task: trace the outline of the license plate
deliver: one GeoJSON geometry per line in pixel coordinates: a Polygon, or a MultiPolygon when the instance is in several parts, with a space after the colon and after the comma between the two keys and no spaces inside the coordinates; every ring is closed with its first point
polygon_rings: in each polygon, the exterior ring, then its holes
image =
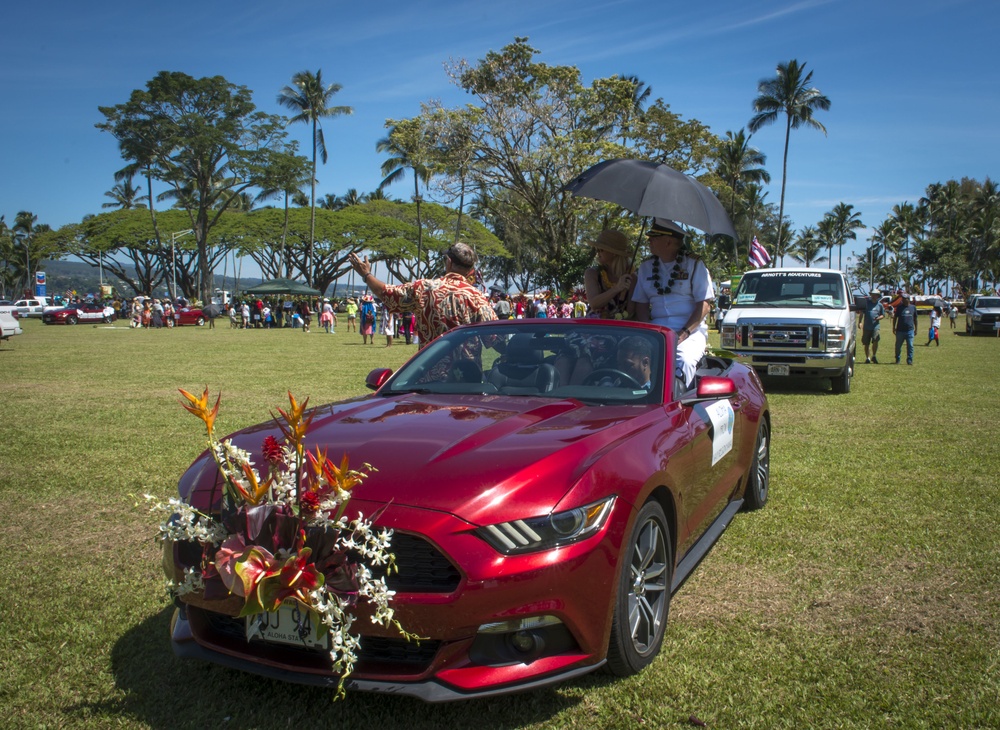
{"type": "Polygon", "coordinates": [[[770,376],[788,376],[790,373],[790,369],[789,365],[783,364],[768,364],[767,374],[770,376]]]}
{"type": "Polygon", "coordinates": [[[298,646],[327,648],[327,637],[318,638],[318,617],[294,601],[286,601],[275,611],[246,617],[246,634],[248,640],[255,639],[278,644],[298,646]]]}

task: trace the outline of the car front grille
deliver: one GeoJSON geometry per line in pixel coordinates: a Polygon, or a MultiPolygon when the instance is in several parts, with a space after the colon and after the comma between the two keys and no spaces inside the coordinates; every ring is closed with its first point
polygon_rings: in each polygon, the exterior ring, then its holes
{"type": "Polygon", "coordinates": [[[757,324],[759,325],[744,325],[740,328],[743,342],[751,349],[786,350],[801,351],[819,351],[825,348],[825,337],[822,325],[807,325],[803,324],[785,325],[757,324]]]}
{"type": "Polygon", "coordinates": [[[398,572],[385,576],[385,570],[372,570],[376,577],[386,576],[386,583],[390,589],[399,592],[430,593],[451,593],[457,589],[461,580],[461,575],[456,567],[433,545],[421,537],[406,533],[394,532],[391,542],[391,550],[395,557],[398,572]]]}

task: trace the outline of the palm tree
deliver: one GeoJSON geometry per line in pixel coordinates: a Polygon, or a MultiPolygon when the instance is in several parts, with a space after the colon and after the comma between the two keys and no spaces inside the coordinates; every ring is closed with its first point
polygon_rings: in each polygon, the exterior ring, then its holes
{"type": "MultiPolygon", "coordinates": [[[[720,146],[717,173],[731,189],[730,218],[735,219],[735,209],[737,194],[742,192],[748,184],[770,183],[770,175],[763,167],[767,157],[757,149],[749,145],[749,138],[742,127],[737,134],[727,130],[725,139],[720,146]]],[[[739,258],[736,238],[733,242],[734,263],[738,266],[739,258]]]]}
{"type": "Polygon", "coordinates": [[[343,87],[335,82],[324,86],[321,69],[314,74],[309,71],[298,72],[292,78],[292,85],[283,88],[277,98],[278,103],[294,112],[291,122],[305,122],[310,124],[312,129],[312,171],[310,204],[311,212],[309,244],[306,253],[305,267],[307,285],[312,286],[312,257],[315,238],[315,199],[317,156],[318,151],[324,164],[329,160],[321,123],[321,119],[353,114],[353,109],[348,106],[328,106],[333,97],[343,87]]]}
{"type": "MultiPolygon", "coordinates": [[[[823,124],[813,118],[814,111],[830,109],[830,100],[817,89],[809,86],[812,79],[812,72],[805,73],[805,65],[794,59],[786,63],[779,63],[776,70],[777,74],[774,78],[761,80],[758,85],[758,97],[753,101],[754,114],[748,125],[750,132],[754,133],[764,126],[775,122],[780,112],[784,112],[786,118],[781,193],[779,208],[779,221],[783,220],[783,216],[787,176],[787,165],[790,131],[806,124],[827,134],[823,124]]],[[[778,249],[781,250],[781,228],[779,227],[778,249]]]]}
{"type": "Polygon", "coordinates": [[[853,205],[840,202],[824,217],[832,220],[832,243],[838,247],[838,268],[842,268],[842,250],[847,241],[857,239],[857,229],[864,228],[860,212],[856,212],[853,205]]]}
{"type": "Polygon", "coordinates": [[[730,217],[735,216],[735,205],[737,194],[743,191],[748,183],[770,183],[770,175],[763,166],[766,162],[766,156],[758,149],[749,145],[750,136],[745,134],[745,130],[741,128],[736,134],[728,130],[720,147],[717,173],[731,188],[730,217]]]}
{"type": "Polygon", "coordinates": [[[121,179],[111,190],[104,193],[104,196],[110,198],[111,202],[102,203],[102,209],[106,209],[115,208],[123,210],[129,210],[139,207],[141,203],[146,200],[146,196],[140,196],[141,188],[132,184],[133,178],[133,172],[128,172],[121,179]]]}
{"type": "MultiPolygon", "coordinates": [[[[419,192],[419,182],[427,184],[432,174],[431,167],[426,160],[427,152],[420,143],[421,135],[418,130],[413,134],[404,134],[399,124],[390,128],[389,134],[376,142],[376,150],[381,153],[387,153],[391,156],[381,164],[381,172],[384,178],[378,186],[380,190],[404,177],[406,168],[410,168],[414,178],[414,194],[413,199],[416,205],[417,227],[418,234],[416,271],[419,277],[420,266],[422,258],[422,230],[421,207],[422,198],[419,192]]],[[[413,125],[408,125],[406,132],[414,132],[413,125]]]]}
{"type": "Polygon", "coordinates": [[[828,260],[827,257],[819,256],[824,244],[815,227],[808,226],[803,228],[795,242],[789,250],[789,255],[796,261],[800,262],[807,268],[814,264],[822,263],[828,260]]]}

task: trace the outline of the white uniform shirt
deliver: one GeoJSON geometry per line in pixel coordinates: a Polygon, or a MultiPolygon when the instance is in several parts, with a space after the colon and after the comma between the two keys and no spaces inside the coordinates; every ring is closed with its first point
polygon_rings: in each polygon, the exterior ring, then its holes
{"type": "MultiPolygon", "coordinates": [[[[714,286],[706,265],[702,260],[689,256],[685,256],[678,276],[670,287],[670,293],[661,295],[657,292],[656,284],[653,280],[653,259],[648,259],[642,262],[638,270],[638,279],[632,297],[633,302],[650,304],[650,314],[652,322],[676,330],[684,328],[698,303],[715,298],[714,286]]],[[[659,283],[661,287],[667,287],[676,262],[665,263],[661,261],[659,268],[659,283]]]]}

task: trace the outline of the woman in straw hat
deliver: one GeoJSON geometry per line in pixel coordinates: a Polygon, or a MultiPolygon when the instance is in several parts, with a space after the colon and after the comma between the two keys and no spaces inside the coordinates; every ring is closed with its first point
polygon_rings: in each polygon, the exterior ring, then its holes
{"type": "Polygon", "coordinates": [[[585,288],[589,310],[589,316],[610,319],[634,319],[635,305],[630,301],[635,282],[627,239],[621,231],[608,229],[601,232],[595,241],[590,244],[595,250],[597,265],[586,269],[584,277],[585,288]]]}

